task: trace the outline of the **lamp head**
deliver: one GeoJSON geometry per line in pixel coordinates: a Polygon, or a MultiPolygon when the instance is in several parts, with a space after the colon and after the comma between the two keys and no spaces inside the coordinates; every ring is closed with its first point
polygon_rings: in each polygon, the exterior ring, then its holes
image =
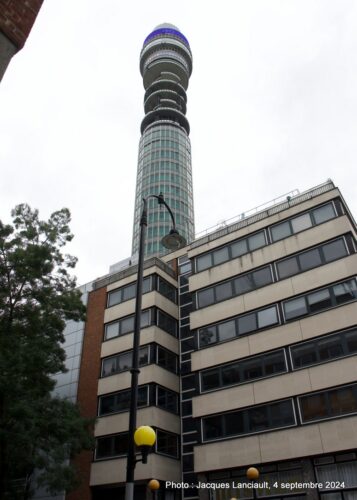
{"type": "Polygon", "coordinates": [[[170,250],[177,250],[182,248],[186,245],[186,241],[184,237],[178,233],[179,232],[175,229],[171,229],[169,234],[168,234],[162,238],[161,242],[164,247],[170,250]]]}
{"type": "Polygon", "coordinates": [[[149,426],[141,426],[136,429],[136,430],[134,434],[134,439],[136,446],[140,447],[144,446],[148,446],[150,447],[154,445],[156,440],[156,434],[154,430],[149,426]]]}
{"type": "Polygon", "coordinates": [[[134,432],[134,441],[137,447],[139,447],[142,455],[142,463],[147,464],[148,455],[152,447],[155,443],[156,439],[156,435],[154,430],[149,426],[141,426],[134,432]]]}
{"type": "Polygon", "coordinates": [[[250,480],[258,479],[259,477],[259,473],[258,469],[254,467],[251,467],[247,469],[246,474],[247,478],[250,480]]]}
{"type": "Polygon", "coordinates": [[[155,479],[151,479],[148,484],[149,489],[152,491],[158,490],[160,487],[160,483],[159,481],[155,479]]]}

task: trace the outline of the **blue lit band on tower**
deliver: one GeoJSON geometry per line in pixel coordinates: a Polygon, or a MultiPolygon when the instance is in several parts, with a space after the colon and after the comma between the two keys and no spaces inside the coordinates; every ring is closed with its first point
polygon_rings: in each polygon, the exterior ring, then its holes
{"type": "MultiPolygon", "coordinates": [[[[185,36],[172,24],[163,24],[156,27],[145,39],[140,57],[140,69],[145,90],[144,103],[145,116],[141,124],[141,136],[139,148],[134,219],[132,254],[138,253],[139,235],[139,224],[143,197],[161,192],[174,214],[178,231],[189,242],[194,239],[194,218],[191,161],[191,148],[189,136],[189,123],[186,117],[186,92],[192,70],[192,56],[189,44],[185,36]]],[[[145,255],[163,255],[166,251],[160,242],[162,237],[170,231],[171,227],[170,215],[165,211],[161,211],[155,200],[149,200],[148,228],[145,255]]]]}

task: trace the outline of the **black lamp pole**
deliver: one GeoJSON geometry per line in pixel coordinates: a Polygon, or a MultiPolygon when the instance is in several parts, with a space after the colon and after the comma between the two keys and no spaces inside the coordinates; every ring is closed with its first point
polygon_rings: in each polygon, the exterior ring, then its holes
{"type": "Polygon", "coordinates": [[[171,217],[173,227],[168,235],[163,238],[162,243],[168,248],[172,250],[182,248],[186,243],[185,239],[176,231],[174,216],[170,208],[164,200],[163,194],[158,195],[150,195],[143,199],[143,208],[140,221],[140,228],[139,249],[137,279],[134,327],[133,349],[131,375],[131,396],[129,418],[129,430],[128,449],[125,500],[133,500],[134,496],[134,472],[137,460],[136,459],[134,435],[136,429],[137,413],[138,391],[138,379],[140,371],[139,366],[139,352],[140,340],[141,318],[142,296],[144,253],[144,249],[147,225],[147,200],[150,198],[156,198],[160,206],[165,206],[171,217]]]}

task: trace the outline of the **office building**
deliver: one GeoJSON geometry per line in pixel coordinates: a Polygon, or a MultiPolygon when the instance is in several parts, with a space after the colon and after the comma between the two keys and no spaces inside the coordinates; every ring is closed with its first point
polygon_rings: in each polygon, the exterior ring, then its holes
{"type": "MultiPolygon", "coordinates": [[[[141,137],[139,147],[133,232],[132,255],[135,256],[138,252],[140,219],[142,208],[142,199],[150,195],[159,195],[161,191],[175,216],[177,228],[189,243],[194,237],[194,219],[191,164],[191,148],[189,136],[190,129],[186,114],[186,92],[192,70],[192,55],[188,40],[176,27],[170,24],[160,24],[145,39],[140,56],[140,69],[145,90],[144,103],[145,116],[141,124],[141,137]]],[[[160,208],[156,200],[150,199],[149,204],[150,212],[148,218],[149,225],[145,250],[145,256],[165,254],[166,250],[161,244],[161,239],[171,228],[170,214],[160,208]]]]}
{"type": "MultiPolygon", "coordinates": [[[[356,224],[340,192],[330,180],[305,192],[286,197],[258,211],[247,212],[232,223],[195,240],[185,248],[160,258],[152,257],[145,261],[140,361],[138,425],[150,425],[157,430],[157,442],[146,466],[140,463],[136,467],[136,499],[152,498],[145,485],[153,477],[163,484],[157,498],[161,500],[229,500],[233,498],[249,498],[351,500],[357,496],[357,285],[356,224]],[[254,489],[235,487],[245,481],[245,471],[250,465],[259,468],[261,484],[267,482],[270,488],[254,489]],[[165,481],[184,482],[184,489],[164,488],[165,481]],[[216,489],[192,487],[200,483],[224,484],[216,489]],[[292,490],[280,485],[298,483],[304,484],[292,490]]],[[[81,471],[82,487],[67,496],[67,500],[103,500],[123,498],[126,466],[131,354],[132,350],[137,266],[130,265],[95,282],[89,295],[78,390],[78,401],[85,416],[97,415],[95,453],[84,452],[76,462],[81,471]]]]}

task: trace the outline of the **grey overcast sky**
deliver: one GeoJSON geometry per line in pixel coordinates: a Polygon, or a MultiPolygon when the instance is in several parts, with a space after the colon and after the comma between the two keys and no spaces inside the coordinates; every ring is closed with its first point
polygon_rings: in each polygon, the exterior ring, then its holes
{"type": "Polygon", "coordinates": [[[139,66],[139,54],[145,37],[161,22],[174,23],[189,40],[193,54],[194,67],[188,90],[188,117],[191,127],[192,156],[196,228],[197,232],[295,189],[305,190],[331,178],[341,190],[353,213],[357,214],[357,2],[353,0],[131,0],[45,0],[24,49],[13,58],[0,85],[0,218],[9,222],[11,208],[24,201],[39,209],[43,218],[63,206],[70,207],[75,238],[67,250],[79,258],[76,272],[80,284],[107,273],[109,265],[130,256],[139,128],[143,113],[143,89],[139,66]]]}

